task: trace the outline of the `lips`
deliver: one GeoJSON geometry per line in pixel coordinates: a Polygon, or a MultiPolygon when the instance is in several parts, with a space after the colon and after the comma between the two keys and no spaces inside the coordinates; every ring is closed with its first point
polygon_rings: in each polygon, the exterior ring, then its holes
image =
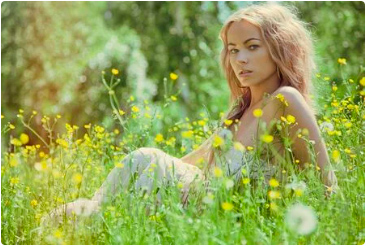
{"type": "Polygon", "coordinates": [[[240,75],[248,74],[252,72],[251,70],[240,70],[239,72],[239,76],[240,75]]]}

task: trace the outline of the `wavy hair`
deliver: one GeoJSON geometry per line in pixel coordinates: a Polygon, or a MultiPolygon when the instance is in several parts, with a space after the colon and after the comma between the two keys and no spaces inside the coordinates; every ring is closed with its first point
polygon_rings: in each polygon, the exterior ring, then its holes
{"type": "MultiPolygon", "coordinates": [[[[235,74],[230,64],[228,47],[227,34],[228,30],[233,22],[237,22],[245,20],[258,27],[269,50],[271,57],[277,66],[277,72],[281,82],[280,86],[289,86],[293,87],[299,91],[307,102],[311,109],[313,109],[310,94],[312,87],[311,81],[313,73],[316,67],[314,60],[313,42],[311,34],[308,28],[308,24],[300,20],[297,16],[298,10],[293,6],[283,6],[277,3],[264,3],[266,4],[253,5],[239,10],[230,16],[228,18],[221,29],[219,37],[223,43],[223,48],[221,52],[221,66],[224,72],[230,91],[230,107],[228,113],[223,119],[235,120],[240,119],[249,105],[251,100],[251,92],[249,87],[239,88],[240,83],[235,74]]],[[[212,147],[208,154],[208,166],[211,166],[214,158],[214,152],[212,147]]],[[[221,126],[225,125],[223,120],[221,126]]]]}
{"type": "Polygon", "coordinates": [[[308,24],[300,20],[297,16],[298,10],[293,6],[283,6],[276,3],[267,3],[258,5],[252,5],[246,8],[239,10],[230,16],[226,21],[220,32],[219,38],[223,41],[223,48],[221,52],[221,65],[230,89],[230,101],[231,107],[225,119],[240,119],[244,112],[248,107],[251,100],[251,93],[249,87],[241,88],[238,87],[239,82],[230,64],[228,49],[227,32],[233,22],[245,20],[259,28],[266,44],[269,49],[270,55],[277,66],[277,73],[281,80],[281,86],[290,86],[296,88],[303,96],[311,108],[313,108],[311,100],[309,95],[312,89],[311,79],[316,66],[314,60],[313,42],[310,31],[307,29],[308,24]]]}

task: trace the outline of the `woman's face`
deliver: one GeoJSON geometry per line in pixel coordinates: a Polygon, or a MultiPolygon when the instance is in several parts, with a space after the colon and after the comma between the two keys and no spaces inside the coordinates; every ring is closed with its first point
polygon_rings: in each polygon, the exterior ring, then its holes
{"type": "Polygon", "coordinates": [[[230,26],[227,33],[228,49],[231,66],[242,86],[254,86],[271,81],[278,76],[277,75],[276,65],[270,55],[268,48],[265,44],[259,28],[247,21],[243,20],[239,22],[233,22],[230,26]]]}

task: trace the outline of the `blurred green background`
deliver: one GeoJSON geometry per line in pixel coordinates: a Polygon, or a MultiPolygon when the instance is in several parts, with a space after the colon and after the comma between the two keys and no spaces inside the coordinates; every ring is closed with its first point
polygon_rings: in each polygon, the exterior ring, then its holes
{"type": "MultiPolygon", "coordinates": [[[[132,94],[140,104],[145,99],[154,104],[163,101],[165,93],[163,82],[172,83],[174,92],[181,92],[172,110],[164,112],[163,121],[168,124],[185,117],[198,118],[198,114],[206,110],[217,120],[220,112],[227,110],[229,93],[225,79],[219,65],[219,56],[222,45],[218,37],[220,28],[227,17],[236,10],[254,2],[3,2],[1,6],[2,31],[1,36],[1,112],[5,117],[2,121],[2,128],[8,122],[19,125],[14,132],[18,134],[24,130],[17,122],[17,113],[20,108],[24,110],[25,118],[35,110],[39,112],[32,125],[35,129],[45,135],[41,126],[42,115],[62,115],[61,122],[75,124],[81,126],[88,123],[101,124],[107,127],[117,127],[117,122],[113,120],[108,94],[101,82],[101,71],[105,70],[108,77],[112,68],[118,68],[121,82],[115,90],[121,105],[128,112],[126,101],[132,94]],[[178,73],[179,77],[173,84],[169,77],[170,72],[178,73]]],[[[318,71],[321,77],[328,76],[331,82],[341,83],[343,73],[356,80],[363,76],[365,51],[365,6],[363,2],[283,2],[298,7],[300,18],[309,23],[315,39],[318,71]],[[341,74],[336,60],[340,57],[348,59],[341,74]]],[[[331,89],[314,77],[314,83],[320,95],[331,89]]],[[[64,124],[59,124],[57,131],[64,131],[64,124]]],[[[39,142],[32,137],[31,142],[39,142]]]]}

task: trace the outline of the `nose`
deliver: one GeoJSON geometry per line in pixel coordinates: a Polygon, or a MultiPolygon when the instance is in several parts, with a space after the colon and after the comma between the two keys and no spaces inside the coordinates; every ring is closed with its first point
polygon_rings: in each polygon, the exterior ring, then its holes
{"type": "Polygon", "coordinates": [[[238,63],[248,63],[248,58],[247,54],[243,51],[241,51],[243,50],[239,51],[237,56],[236,58],[238,63]]]}

